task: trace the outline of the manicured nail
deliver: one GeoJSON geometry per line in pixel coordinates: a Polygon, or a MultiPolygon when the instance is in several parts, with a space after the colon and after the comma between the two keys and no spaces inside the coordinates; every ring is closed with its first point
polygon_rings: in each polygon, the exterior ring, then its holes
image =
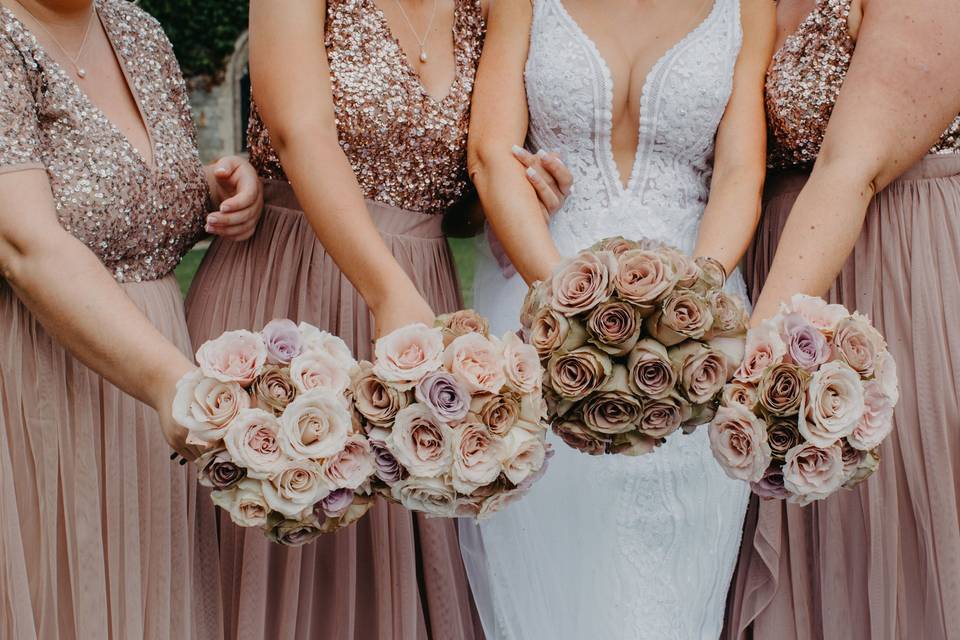
{"type": "Polygon", "coordinates": [[[187,462],[188,461],[184,458],[179,461],[179,464],[182,466],[186,464],[187,462]]]}
{"type": "Polygon", "coordinates": [[[170,460],[174,460],[177,458],[178,454],[175,452],[173,452],[170,457],[170,460]]]}
{"type": "Polygon", "coordinates": [[[517,145],[513,145],[511,148],[513,154],[517,156],[523,156],[525,150],[521,147],[517,145]]]}
{"type": "Polygon", "coordinates": [[[542,149],[541,149],[535,154],[540,158],[545,158],[547,155],[546,151],[542,149]]]}
{"type": "Polygon", "coordinates": [[[526,169],[526,175],[530,178],[534,179],[538,178],[536,170],[531,167],[526,169]]]}

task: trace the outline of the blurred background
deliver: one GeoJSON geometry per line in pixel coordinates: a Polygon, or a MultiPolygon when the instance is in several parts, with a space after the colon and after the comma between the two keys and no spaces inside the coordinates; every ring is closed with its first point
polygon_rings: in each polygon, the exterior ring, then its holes
{"type": "MultiPolygon", "coordinates": [[[[250,104],[250,85],[248,65],[247,28],[247,3],[242,1],[228,2],[221,0],[139,0],[138,4],[158,19],[173,44],[184,75],[187,80],[197,131],[199,149],[204,162],[211,162],[225,155],[244,154],[247,148],[246,127],[250,104]]],[[[471,304],[474,259],[473,240],[453,239],[451,245],[454,252],[466,304],[471,304]]],[[[186,256],[176,271],[181,288],[185,294],[209,243],[203,240],[186,256]]]]}

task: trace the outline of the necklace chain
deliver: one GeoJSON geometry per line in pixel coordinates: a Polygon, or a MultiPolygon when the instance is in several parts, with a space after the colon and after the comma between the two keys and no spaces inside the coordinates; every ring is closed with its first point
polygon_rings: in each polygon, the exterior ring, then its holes
{"type": "Polygon", "coordinates": [[[407,13],[399,0],[394,0],[400,10],[403,17],[419,45],[419,59],[422,64],[428,62],[428,56],[425,44],[433,25],[437,10],[438,4],[438,0],[434,0],[433,10],[426,30],[423,37],[421,38],[415,28],[407,13]]]}
{"type": "Polygon", "coordinates": [[[84,67],[80,66],[79,62],[83,54],[91,32],[94,19],[97,15],[97,11],[95,3],[91,3],[91,9],[87,24],[81,44],[77,52],[76,56],[71,56],[50,29],[25,6],[18,0],[17,2],[37,23],[41,28],[51,39],[57,47],[64,55],[75,69],[75,73],[80,79],[84,79],[87,75],[87,71],[84,67]]]}

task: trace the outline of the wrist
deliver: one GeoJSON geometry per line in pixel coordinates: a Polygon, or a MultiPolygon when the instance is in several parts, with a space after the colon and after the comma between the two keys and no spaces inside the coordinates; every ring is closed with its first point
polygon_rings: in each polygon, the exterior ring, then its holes
{"type": "Polygon", "coordinates": [[[183,376],[196,368],[183,355],[169,359],[170,361],[156,368],[151,376],[146,377],[147,389],[145,394],[147,403],[157,411],[161,413],[169,411],[172,400],[176,392],[176,385],[183,376]]]}

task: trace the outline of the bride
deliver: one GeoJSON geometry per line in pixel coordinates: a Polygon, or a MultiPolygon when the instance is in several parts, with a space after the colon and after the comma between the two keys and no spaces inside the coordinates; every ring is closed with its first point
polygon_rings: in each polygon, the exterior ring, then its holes
{"type": "MultiPolygon", "coordinates": [[[[491,226],[518,273],[509,277],[486,248],[477,265],[475,305],[499,333],[516,328],[526,284],[547,277],[560,259],[609,236],[659,239],[696,255],[713,256],[732,272],[752,237],[760,209],[765,155],[763,80],[774,42],[775,6],[770,0],[532,0],[494,1],[472,109],[470,169],[491,226]],[[510,148],[525,142],[530,150],[557,149],[575,179],[567,200],[547,225],[536,195],[537,180],[524,175],[524,153],[510,148]]],[[[652,454],[641,458],[585,456],[556,441],[549,471],[528,496],[482,525],[461,524],[461,546],[487,636],[516,640],[612,638],[717,638],[721,632],[725,598],[737,551],[749,487],[726,478],[712,457],[704,427],[689,436],[676,435],[652,454]]],[[[734,270],[728,286],[745,295],[742,277],[734,270]]]]}

